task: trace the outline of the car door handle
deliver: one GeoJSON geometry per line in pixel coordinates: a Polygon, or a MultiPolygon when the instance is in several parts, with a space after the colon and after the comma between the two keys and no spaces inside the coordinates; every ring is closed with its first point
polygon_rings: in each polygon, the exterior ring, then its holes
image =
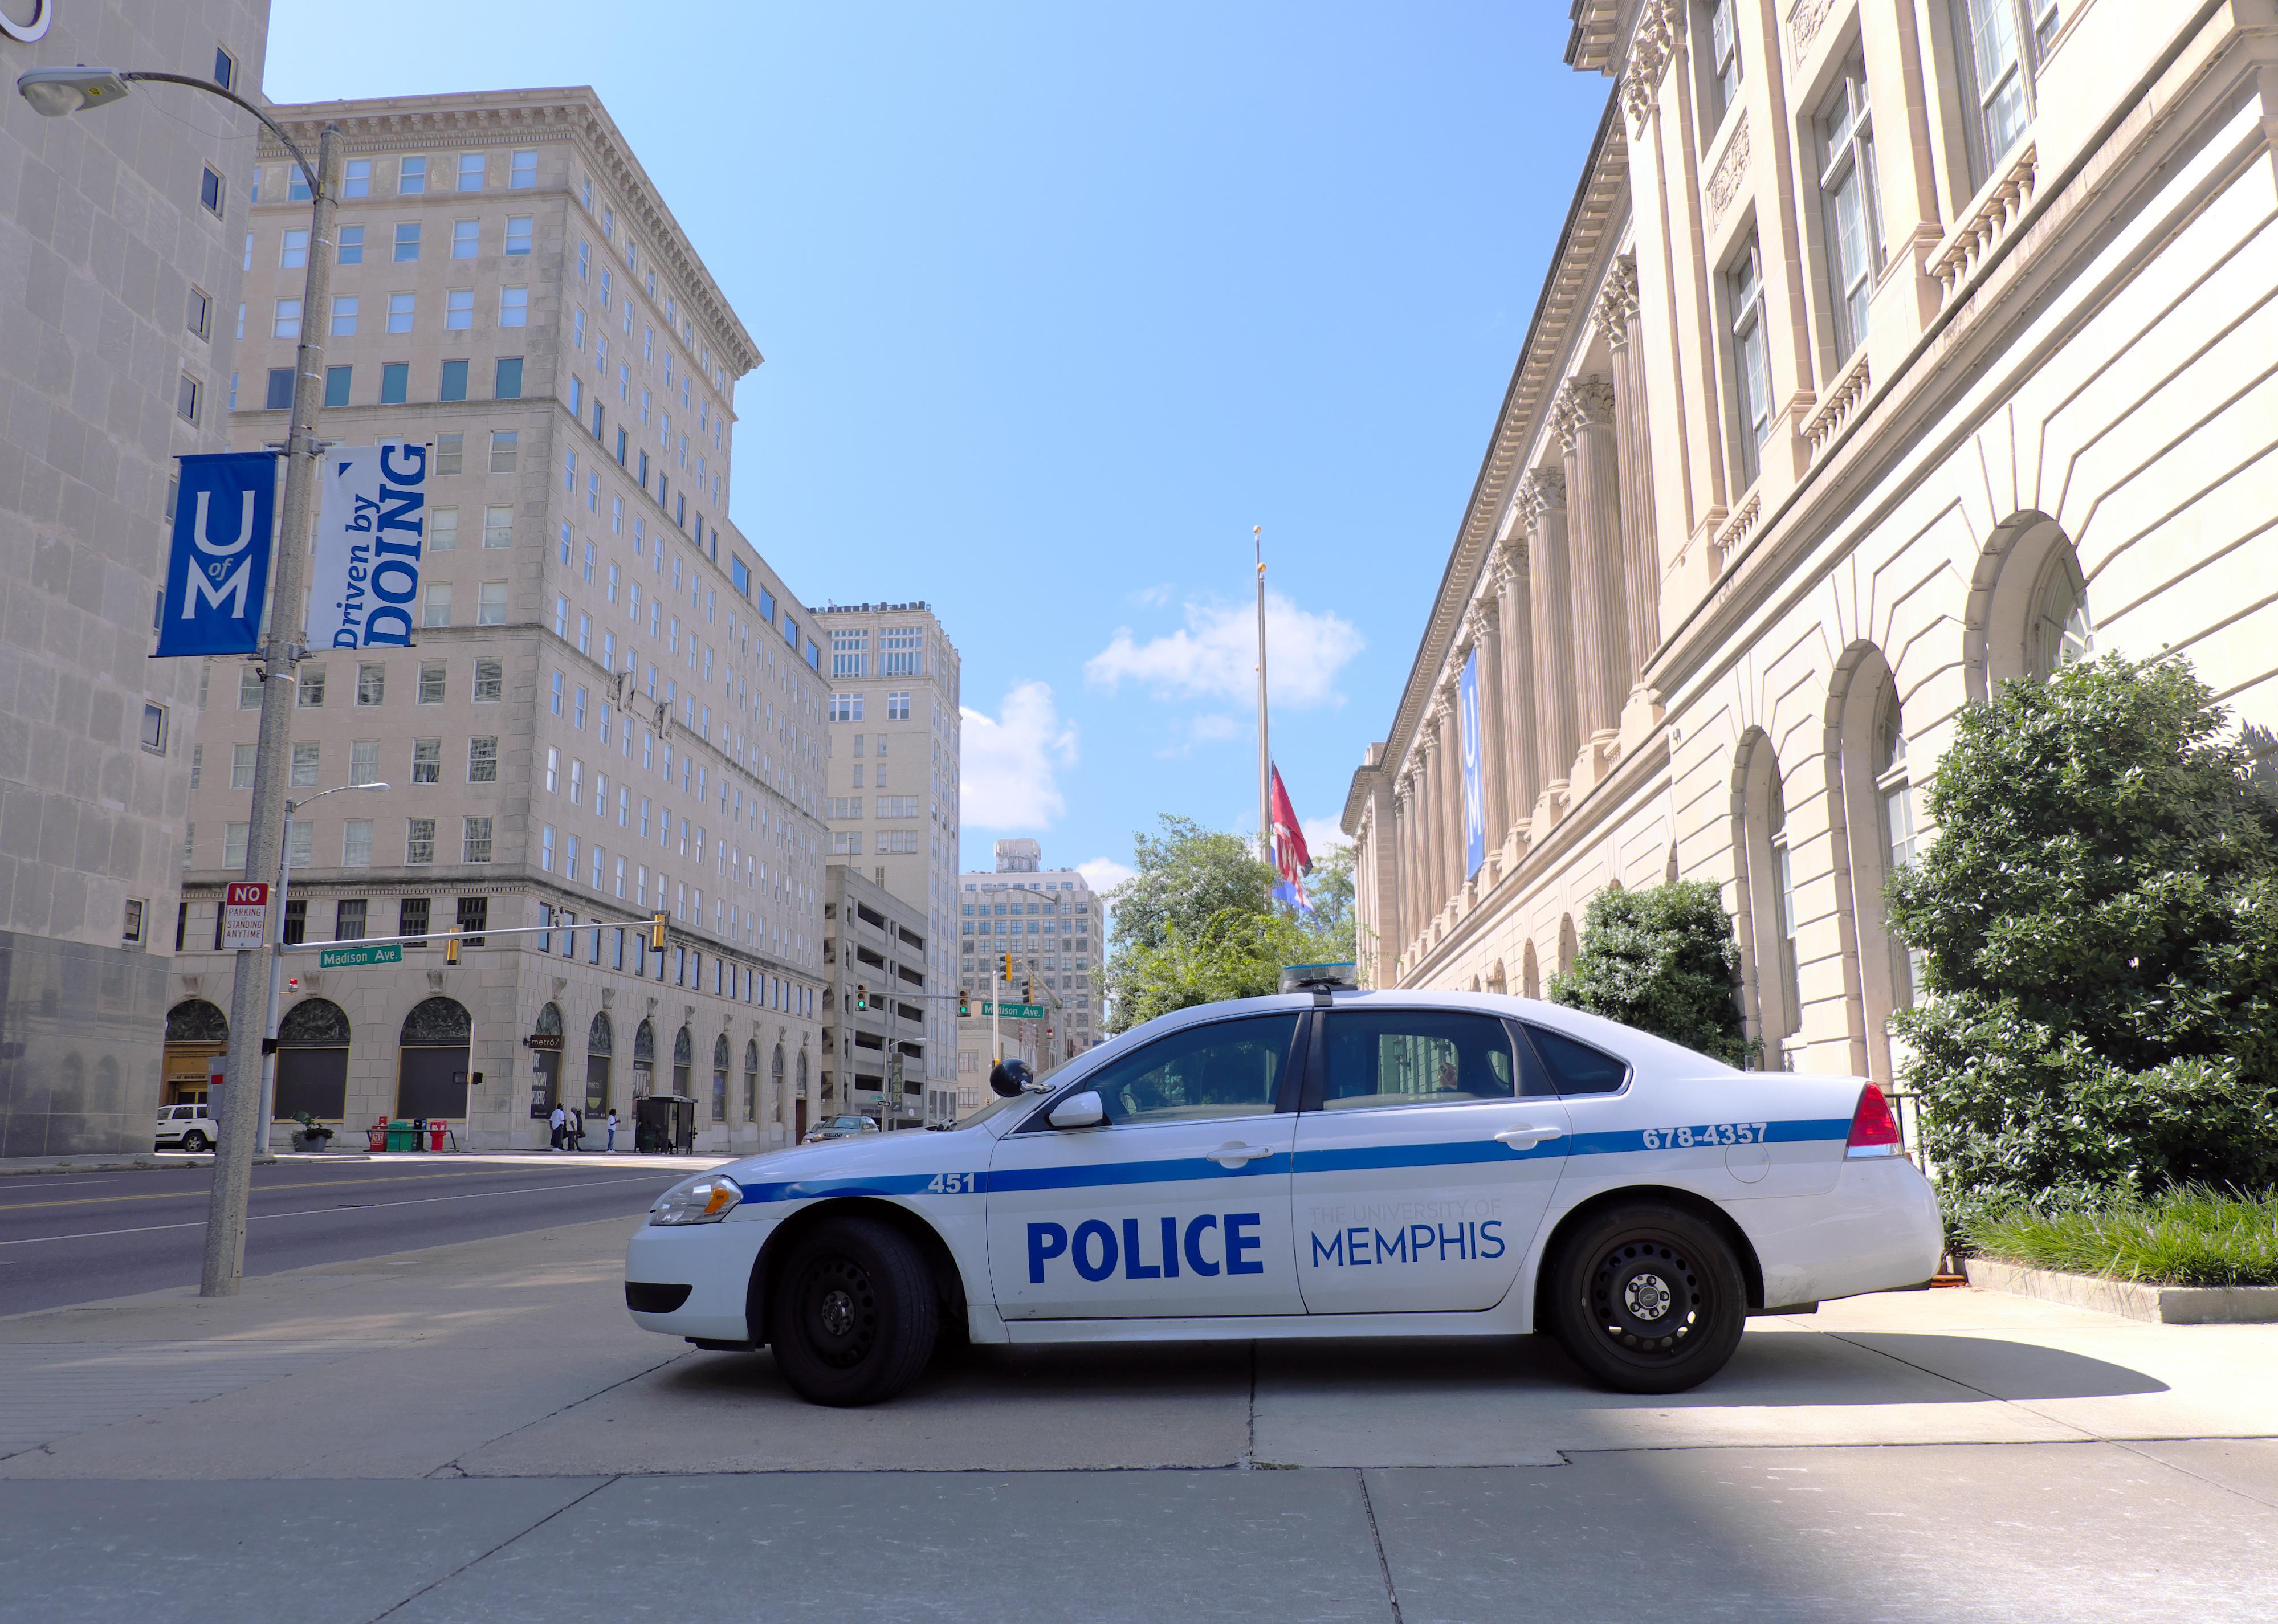
{"type": "Polygon", "coordinates": [[[1230,1142],[1208,1154],[1204,1158],[1230,1168],[1240,1166],[1251,1160],[1267,1157],[1273,1154],[1271,1147],[1230,1142]]]}
{"type": "Polygon", "coordinates": [[[1520,1125],[1508,1128],[1493,1135],[1497,1141],[1509,1145],[1531,1144],[1536,1141],[1564,1136],[1565,1129],[1556,1125],[1520,1125]]]}

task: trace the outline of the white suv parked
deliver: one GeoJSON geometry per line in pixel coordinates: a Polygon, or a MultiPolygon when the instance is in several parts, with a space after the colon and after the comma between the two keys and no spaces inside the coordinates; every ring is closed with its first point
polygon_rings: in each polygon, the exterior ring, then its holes
{"type": "Polygon", "coordinates": [[[208,1107],[202,1103],[183,1103],[163,1108],[157,1122],[155,1149],[178,1149],[193,1153],[211,1150],[218,1140],[218,1122],[208,1114],[208,1107]]]}

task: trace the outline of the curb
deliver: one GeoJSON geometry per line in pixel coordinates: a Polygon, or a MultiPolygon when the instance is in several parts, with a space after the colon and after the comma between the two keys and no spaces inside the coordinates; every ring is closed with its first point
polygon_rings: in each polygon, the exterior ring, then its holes
{"type": "Polygon", "coordinates": [[[2278,1323],[2278,1285],[2205,1288],[2160,1285],[2031,1268],[1974,1258],[1965,1263],[1970,1286],[2103,1312],[2140,1321],[2172,1324],[2278,1323]]]}
{"type": "MultiPolygon", "coordinates": [[[[33,1157],[0,1163],[0,1176],[196,1169],[212,1167],[215,1159],[211,1152],[200,1155],[156,1153],[123,1158],[45,1162],[33,1157]]],[[[279,1159],[278,1155],[255,1156],[254,1165],[274,1165],[279,1159]]]]}

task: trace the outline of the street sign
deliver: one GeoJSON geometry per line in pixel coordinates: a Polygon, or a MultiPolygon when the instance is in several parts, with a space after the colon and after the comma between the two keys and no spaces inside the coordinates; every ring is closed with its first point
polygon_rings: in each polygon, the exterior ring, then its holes
{"type": "Polygon", "coordinates": [[[378,944],[371,946],[325,949],[319,954],[319,967],[326,969],[400,963],[403,957],[401,944],[378,944]]]}
{"type": "Polygon", "coordinates": [[[1047,1013],[1046,1006],[1040,1004],[1021,1003],[984,1003],[982,1011],[984,1016],[995,1015],[1012,1019],[1043,1019],[1047,1013]]]}
{"type": "Polygon", "coordinates": [[[224,926],[221,946],[224,950],[259,950],[264,947],[270,886],[267,882],[240,882],[227,885],[224,908],[224,926]]]}

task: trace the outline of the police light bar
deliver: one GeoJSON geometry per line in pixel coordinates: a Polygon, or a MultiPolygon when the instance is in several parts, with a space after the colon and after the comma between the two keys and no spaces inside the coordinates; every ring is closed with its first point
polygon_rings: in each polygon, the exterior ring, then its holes
{"type": "Polygon", "coordinates": [[[1279,991],[1289,993],[1317,989],[1337,991],[1358,991],[1356,963],[1348,961],[1283,966],[1280,972],[1279,991]]]}

